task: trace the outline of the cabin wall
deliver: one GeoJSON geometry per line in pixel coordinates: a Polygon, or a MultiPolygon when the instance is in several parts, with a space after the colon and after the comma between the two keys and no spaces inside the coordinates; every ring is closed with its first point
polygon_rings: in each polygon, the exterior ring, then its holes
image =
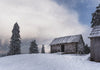
{"type": "Polygon", "coordinates": [[[80,39],[77,46],[77,53],[80,54],[84,54],[84,50],[85,52],[84,48],[85,44],[84,46],[84,41],[81,39],[80,39]]]}
{"type": "Polygon", "coordinates": [[[77,46],[76,45],[78,44],[74,43],[67,43],[69,44],[65,44],[65,53],[66,53],[69,54],[67,53],[73,54],[71,53],[76,53],[77,50],[76,49],[77,46]]]}
{"type": "Polygon", "coordinates": [[[70,54],[74,53],[74,55],[77,51],[77,43],[69,43],[65,44],[53,45],[51,47],[51,53],[61,52],[61,45],[64,45],[64,53],[68,53],[66,54],[70,53],[70,54]]]}
{"type": "Polygon", "coordinates": [[[91,42],[90,46],[90,50],[91,54],[90,56],[91,60],[94,60],[95,56],[94,50],[95,48],[95,38],[90,38],[90,44],[91,42]]]}
{"type": "Polygon", "coordinates": [[[89,39],[91,40],[91,60],[98,61],[100,61],[100,37],[97,37],[89,39]]]}
{"type": "Polygon", "coordinates": [[[62,51],[61,50],[61,46],[59,45],[52,45],[51,48],[51,53],[54,53],[62,51]]]}

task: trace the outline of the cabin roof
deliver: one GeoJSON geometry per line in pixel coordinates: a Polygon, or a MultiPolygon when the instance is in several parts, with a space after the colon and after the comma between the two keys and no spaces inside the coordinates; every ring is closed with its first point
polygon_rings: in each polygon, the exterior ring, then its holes
{"type": "Polygon", "coordinates": [[[79,42],[79,41],[82,36],[83,35],[71,35],[73,36],[68,36],[56,38],[52,41],[50,45],[54,45],[58,44],[69,43],[75,42],[75,43],[79,42]]]}
{"type": "Polygon", "coordinates": [[[92,37],[100,37],[100,25],[98,26],[94,26],[91,32],[89,37],[91,38],[92,37]]]}

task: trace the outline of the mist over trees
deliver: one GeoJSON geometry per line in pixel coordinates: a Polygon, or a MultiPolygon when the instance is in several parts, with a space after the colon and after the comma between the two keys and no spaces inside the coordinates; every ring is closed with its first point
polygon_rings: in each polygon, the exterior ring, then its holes
{"type": "Polygon", "coordinates": [[[19,54],[21,53],[20,46],[21,48],[21,43],[20,38],[21,40],[20,36],[20,32],[18,23],[16,22],[14,25],[12,32],[12,35],[9,47],[10,48],[8,54],[8,55],[12,55],[19,54]]]}
{"type": "MultiPolygon", "coordinates": [[[[10,40],[9,50],[7,54],[8,55],[12,55],[21,54],[21,41],[20,32],[20,28],[17,22],[14,24],[14,26],[12,31],[11,42],[10,40]]],[[[29,50],[30,53],[39,53],[38,48],[38,44],[37,46],[36,40],[35,40],[31,42],[29,50]]]]}

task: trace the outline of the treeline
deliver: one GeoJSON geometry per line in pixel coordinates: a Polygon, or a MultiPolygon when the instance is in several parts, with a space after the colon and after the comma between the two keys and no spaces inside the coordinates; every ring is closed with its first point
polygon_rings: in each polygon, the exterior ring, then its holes
{"type": "MultiPolygon", "coordinates": [[[[7,55],[12,55],[21,54],[21,41],[20,32],[20,28],[17,22],[14,24],[14,26],[12,32],[11,40],[10,42],[9,49],[9,53],[8,51],[7,55]]],[[[35,40],[30,43],[30,47],[29,50],[30,54],[35,53],[39,53],[38,46],[36,42],[36,40],[35,40]]],[[[45,53],[45,49],[43,44],[41,51],[41,53],[45,53]]]]}

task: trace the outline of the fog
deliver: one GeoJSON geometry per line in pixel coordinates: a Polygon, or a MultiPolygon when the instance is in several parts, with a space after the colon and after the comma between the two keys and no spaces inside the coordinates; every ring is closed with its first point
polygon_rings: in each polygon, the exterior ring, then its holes
{"type": "Polygon", "coordinates": [[[0,7],[3,7],[1,8],[0,9],[0,38],[6,40],[10,41],[11,33],[11,32],[13,28],[14,23],[17,22],[19,24],[20,28],[21,39],[23,40],[26,39],[30,39],[30,41],[36,39],[39,45],[44,44],[49,45],[49,44],[52,40],[53,39],[57,37],[71,35],[79,34],[83,34],[85,41],[88,42],[88,34],[90,33],[86,31],[90,30],[88,26],[83,24],[79,21],[79,17],[78,13],[74,10],[67,8],[65,9],[63,5],[60,5],[55,2],[56,1],[50,0],[2,0],[2,1],[0,0],[0,7]]]}

